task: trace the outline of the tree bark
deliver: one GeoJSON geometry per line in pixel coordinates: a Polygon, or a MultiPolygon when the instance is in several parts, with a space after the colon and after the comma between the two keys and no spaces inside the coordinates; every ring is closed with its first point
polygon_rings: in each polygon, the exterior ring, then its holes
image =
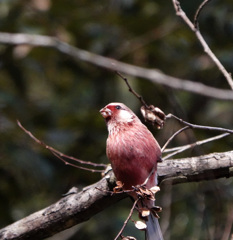
{"type": "Polygon", "coordinates": [[[228,152],[218,153],[213,153],[206,155],[195,157],[179,159],[169,160],[164,161],[158,165],[159,182],[173,181],[173,184],[179,183],[192,182],[196,182],[206,180],[211,180],[225,177],[228,178],[233,176],[233,150],[228,152]]]}
{"type": "MultiPolygon", "coordinates": [[[[0,230],[0,239],[9,240],[43,239],[73,226],[79,223],[86,221],[109,206],[114,204],[127,196],[126,194],[111,194],[110,192],[113,188],[115,182],[113,173],[110,171],[105,177],[96,183],[83,189],[83,190],[79,192],[75,191],[71,192],[66,196],[62,198],[57,202],[44,209],[34,213],[0,230]]],[[[162,163],[159,163],[158,168],[159,182],[163,184],[169,181],[172,184],[215,179],[225,177],[233,177],[233,151],[228,152],[217,153],[196,157],[163,161],[162,163]]]]}

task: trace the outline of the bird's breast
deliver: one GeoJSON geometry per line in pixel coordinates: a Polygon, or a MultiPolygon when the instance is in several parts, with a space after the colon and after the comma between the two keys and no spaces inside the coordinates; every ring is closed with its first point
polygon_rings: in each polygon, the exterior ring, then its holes
{"type": "Polygon", "coordinates": [[[131,187],[142,184],[146,179],[154,167],[161,154],[159,145],[158,144],[151,133],[146,129],[149,133],[142,131],[135,131],[135,129],[132,131],[119,131],[114,134],[109,135],[107,142],[107,155],[112,164],[113,170],[116,176],[117,180],[121,181],[124,185],[126,189],[131,189],[131,187]]]}

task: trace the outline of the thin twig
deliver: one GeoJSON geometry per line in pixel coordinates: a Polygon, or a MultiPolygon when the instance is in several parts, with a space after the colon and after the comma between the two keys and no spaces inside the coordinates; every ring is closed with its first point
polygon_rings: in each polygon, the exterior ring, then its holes
{"type": "Polygon", "coordinates": [[[197,38],[203,47],[204,51],[212,60],[225,77],[232,90],[233,88],[233,80],[231,74],[232,73],[227,72],[227,71],[224,66],[223,66],[219,60],[212,51],[204,39],[202,35],[199,30],[195,26],[189,19],[186,14],[182,9],[178,0],[172,0],[175,10],[177,15],[181,17],[184,21],[196,35],[197,38]]]}
{"type": "Polygon", "coordinates": [[[161,150],[162,152],[163,153],[168,144],[179,134],[184,131],[190,128],[189,126],[186,126],[180,129],[171,136],[164,145],[161,150]]]}
{"type": "Polygon", "coordinates": [[[212,0],[204,0],[199,6],[195,14],[194,19],[194,25],[197,30],[198,28],[198,18],[200,14],[200,13],[203,9],[206,4],[212,0]]]}
{"type": "Polygon", "coordinates": [[[140,199],[136,199],[132,207],[128,216],[123,225],[121,229],[117,235],[114,239],[115,240],[117,240],[121,235],[126,226],[132,215],[137,203],[139,200],[140,199]]]}
{"type": "Polygon", "coordinates": [[[186,126],[180,129],[176,132],[170,137],[162,148],[162,151],[163,153],[168,152],[173,152],[173,153],[166,155],[168,156],[163,157],[163,160],[167,159],[190,148],[192,148],[198,145],[199,145],[212,141],[220,139],[220,138],[228,136],[229,134],[233,134],[233,130],[228,129],[224,128],[208,126],[199,125],[190,123],[183,120],[172,114],[168,114],[166,117],[167,119],[172,118],[176,119],[178,121],[186,126]],[[188,128],[194,129],[198,129],[223,132],[225,133],[217,136],[200,141],[198,141],[194,143],[178,147],[167,150],[166,149],[167,145],[179,134],[185,130],[190,129],[188,128]]]}
{"type": "Polygon", "coordinates": [[[142,96],[140,95],[135,91],[133,89],[130,85],[127,78],[123,76],[120,72],[116,71],[116,74],[123,79],[128,87],[129,91],[138,98],[142,105],[143,105],[148,109],[149,107],[146,103],[142,96]]]}
{"type": "Polygon", "coordinates": [[[96,188],[97,190],[102,191],[111,195],[118,194],[129,194],[136,191],[134,190],[136,189],[128,190],[123,190],[125,189],[118,191],[110,191],[101,189],[97,187],[96,188]]]}
{"type": "Polygon", "coordinates": [[[233,134],[233,130],[219,127],[206,126],[202,125],[193,124],[185,121],[170,113],[166,117],[167,119],[172,118],[176,119],[176,120],[185,125],[190,127],[191,128],[196,129],[200,129],[207,130],[216,131],[228,133],[233,134]]]}
{"type": "Polygon", "coordinates": [[[197,146],[199,146],[203,144],[217,140],[218,140],[231,134],[229,133],[224,133],[219,135],[218,135],[214,137],[209,138],[199,141],[193,143],[178,147],[170,149],[166,149],[164,152],[164,153],[167,152],[171,152],[173,153],[166,155],[164,158],[163,156],[163,160],[169,159],[171,157],[178,154],[191,148],[193,148],[197,146]],[[166,151],[167,150],[169,151],[166,151]]]}
{"type": "Polygon", "coordinates": [[[188,144],[177,147],[172,148],[168,148],[164,149],[163,153],[167,153],[172,152],[185,148],[189,146],[191,148],[197,143],[199,145],[200,145],[213,141],[218,140],[229,135],[231,133],[222,133],[224,134],[216,135],[216,136],[205,139],[191,144],[188,144]]]}
{"type": "Polygon", "coordinates": [[[148,105],[145,101],[141,95],[140,95],[135,91],[134,90],[129,83],[127,78],[122,75],[121,73],[117,72],[115,73],[122,78],[125,82],[128,87],[129,91],[140,101],[142,105],[140,109],[145,121],[148,122],[150,122],[152,125],[157,127],[157,129],[159,129],[163,128],[164,124],[165,124],[166,116],[164,112],[160,109],[159,108],[154,106],[155,105],[148,105]]]}
{"type": "MultiPolygon", "coordinates": [[[[92,172],[94,173],[95,172],[99,172],[101,173],[105,170],[100,170],[88,168],[76,165],[68,162],[63,159],[62,157],[52,150],[48,148],[47,148],[52,154],[65,163],[65,165],[67,165],[80,169],[92,172]]],[[[74,158],[74,159],[71,160],[79,161],[81,160],[77,159],[74,158]]],[[[66,156],[66,155],[63,157],[70,158],[70,156],[66,156]]]]}
{"type": "Polygon", "coordinates": [[[50,151],[52,154],[61,160],[67,165],[68,165],[81,169],[93,172],[102,172],[105,170],[100,170],[88,168],[76,165],[68,162],[64,159],[62,158],[66,158],[77,162],[81,164],[88,165],[90,165],[94,167],[99,167],[106,168],[107,165],[105,164],[99,164],[88,161],[84,161],[64,154],[50,146],[49,146],[37,138],[29,131],[24,128],[20,122],[20,121],[17,120],[17,123],[20,128],[28,135],[37,143],[39,144],[50,151]]]}
{"type": "Polygon", "coordinates": [[[144,182],[141,186],[145,186],[147,183],[152,174],[156,171],[157,167],[157,162],[152,169],[150,173],[144,182]]]}
{"type": "Polygon", "coordinates": [[[189,19],[185,13],[182,9],[179,1],[175,0],[172,0],[176,13],[176,15],[182,18],[186,24],[190,27],[192,31],[195,31],[196,30],[193,24],[189,19]]]}

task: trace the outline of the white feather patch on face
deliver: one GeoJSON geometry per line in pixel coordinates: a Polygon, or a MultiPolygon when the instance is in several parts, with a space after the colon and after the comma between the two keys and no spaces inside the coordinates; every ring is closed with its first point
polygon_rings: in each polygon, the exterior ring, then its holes
{"type": "Polygon", "coordinates": [[[119,111],[118,116],[119,120],[123,122],[129,122],[133,121],[133,117],[132,113],[128,112],[130,111],[124,110],[123,109],[119,111]]]}

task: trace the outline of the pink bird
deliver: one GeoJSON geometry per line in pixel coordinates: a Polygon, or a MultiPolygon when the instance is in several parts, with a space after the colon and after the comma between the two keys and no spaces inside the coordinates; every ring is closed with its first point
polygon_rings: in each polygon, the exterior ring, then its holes
{"type": "MultiPolygon", "coordinates": [[[[106,151],[117,180],[122,182],[124,190],[132,190],[133,186],[141,185],[146,182],[146,188],[149,189],[157,185],[157,179],[156,175],[157,167],[157,162],[161,161],[161,150],[159,145],[151,133],[147,128],[132,111],[122,103],[111,103],[100,110],[101,115],[104,117],[107,125],[109,135],[108,135],[106,151]]],[[[146,232],[146,240],[163,240],[158,220],[152,213],[148,216],[146,232]]],[[[140,203],[140,207],[153,210],[154,205],[154,200],[144,200],[140,203]]],[[[130,195],[136,200],[136,193],[132,192],[130,195]]]]}

